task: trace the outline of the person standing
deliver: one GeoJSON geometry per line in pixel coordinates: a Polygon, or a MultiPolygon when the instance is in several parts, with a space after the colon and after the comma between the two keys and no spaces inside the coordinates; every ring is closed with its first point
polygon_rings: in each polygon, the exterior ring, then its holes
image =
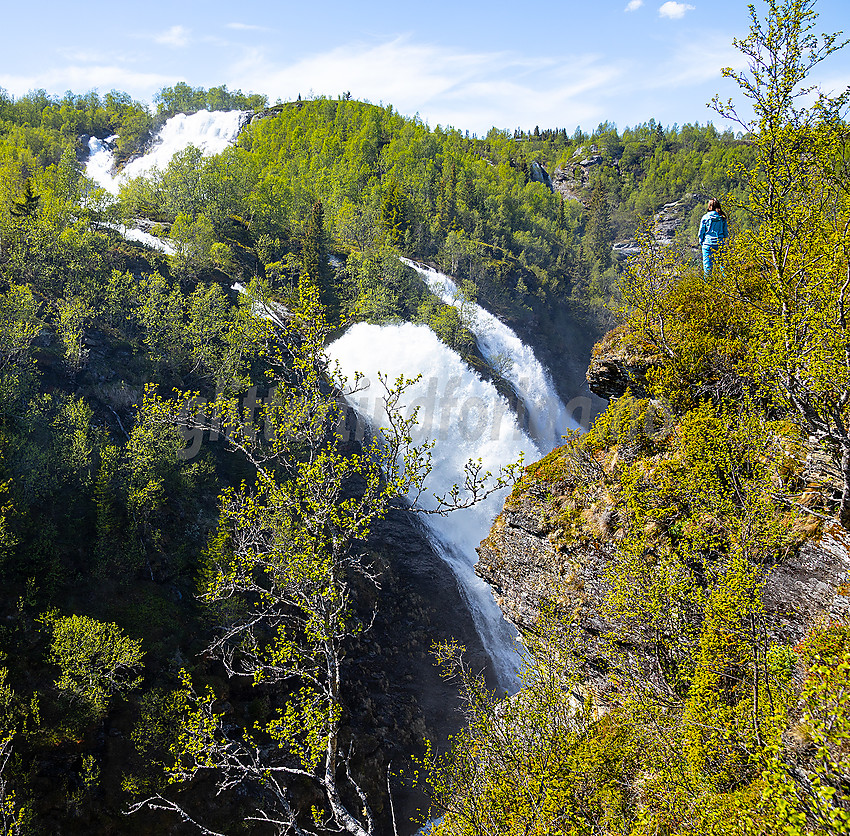
{"type": "Polygon", "coordinates": [[[705,274],[709,275],[721,245],[728,235],[728,225],[726,216],[721,206],[720,201],[715,198],[711,198],[708,203],[708,212],[701,218],[699,233],[699,239],[703,255],[703,265],[705,274]]]}

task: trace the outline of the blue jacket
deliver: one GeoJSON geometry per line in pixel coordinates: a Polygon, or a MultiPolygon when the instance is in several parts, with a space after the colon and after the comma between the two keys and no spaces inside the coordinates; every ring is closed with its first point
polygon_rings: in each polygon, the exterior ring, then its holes
{"type": "Polygon", "coordinates": [[[728,231],[728,227],[726,219],[718,212],[712,210],[704,215],[701,220],[699,234],[699,241],[702,246],[718,246],[727,237],[728,231]]]}

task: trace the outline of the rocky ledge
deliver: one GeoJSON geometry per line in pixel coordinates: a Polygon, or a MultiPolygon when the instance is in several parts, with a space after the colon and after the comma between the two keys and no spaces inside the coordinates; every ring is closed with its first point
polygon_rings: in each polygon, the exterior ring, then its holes
{"type": "Polygon", "coordinates": [[[649,369],[660,364],[661,358],[647,350],[638,350],[625,339],[626,333],[622,327],[609,332],[595,345],[586,374],[586,378],[591,391],[601,398],[608,399],[619,397],[629,391],[637,398],[647,397],[646,382],[646,375],[649,369]]]}

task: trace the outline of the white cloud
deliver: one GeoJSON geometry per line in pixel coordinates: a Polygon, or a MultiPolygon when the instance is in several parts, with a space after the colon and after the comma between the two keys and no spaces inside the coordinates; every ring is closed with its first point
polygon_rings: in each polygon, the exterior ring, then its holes
{"type": "Polygon", "coordinates": [[[189,43],[190,37],[190,31],[181,25],[176,25],[153,37],[157,43],[174,47],[184,47],[189,43]]]}
{"type": "Polygon", "coordinates": [[[56,52],[67,60],[76,63],[86,63],[91,64],[114,60],[114,57],[105,52],[77,50],[69,48],[60,47],[56,52]]]}
{"type": "MultiPolygon", "coordinates": [[[[266,93],[271,101],[315,94],[335,97],[349,90],[354,98],[391,104],[404,115],[418,114],[432,125],[451,125],[483,135],[493,126],[507,130],[561,127],[571,131],[577,123],[589,130],[603,120],[615,121],[621,128],[654,117],[670,123],[718,118],[704,106],[714,93],[736,96],[735,85],[719,76],[722,65],[742,69],[743,58],[730,44],[731,34],[720,30],[701,31],[698,42],[674,26],[657,55],[655,70],[647,76],[639,60],[620,55],[470,51],[415,41],[412,36],[346,44],[303,55],[300,59],[287,58],[287,52],[253,38],[248,45],[212,48],[197,31],[187,32],[188,50],[177,52],[181,59],[193,50],[218,56],[210,68],[190,74],[181,66],[159,68],[147,54],[128,59],[127,54],[91,53],[69,49],[56,66],[35,69],[30,73],[0,74],[0,85],[16,96],[41,87],[53,91],[123,88],[135,98],[149,99],[155,91],[179,78],[191,78],[192,83],[208,86],[225,82],[229,88],[266,93]]],[[[840,89],[841,73],[837,72],[826,89],[840,89]]],[[[149,43],[151,35],[138,35],[149,43]]]]}
{"type": "Polygon", "coordinates": [[[417,44],[402,36],[380,44],[351,44],[315,54],[288,65],[277,64],[277,54],[259,47],[251,48],[227,74],[235,88],[264,91],[272,101],[278,96],[285,101],[312,90],[317,95],[336,96],[349,90],[354,98],[391,104],[403,114],[426,113],[430,124],[450,125],[484,134],[492,126],[511,129],[518,126],[565,127],[595,122],[605,117],[606,88],[625,74],[622,64],[602,62],[598,56],[529,57],[505,52],[464,52],[427,44],[417,44]]]}
{"type": "Polygon", "coordinates": [[[694,87],[713,80],[721,81],[722,75],[721,68],[728,67],[738,70],[745,69],[747,65],[744,57],[732,44],[732,35],[720,32],[702,32],[698,40],[679,38],[664,62],[660,64],[650,78],[644,79],[644,84],[650,88],[671,88],[694,87]]]}
{"type": "Polygon", "coordinates": [[[63,91],[69,89],[79,93],[93,89],[106,90],[116,89],[129,91],[135,96],[146,96],[165,85],[173,82],[173,77],[155,73],[137,72],[115,65],[101,65],[83,66],[74,65],[52,68],[33,75],[22,75],[0,74],[0,87],[6,88],[13,95],[25,95],[29,90],[43,88],[49,91],[63,91]]]}
{"type": "Polygon", "coordinates": [[[625,8],[625,12],[632,12],[638,9],[643,6],[644,0],[630,0],[630,1],[625,8]]]}
{"type": "Polygon", "coordinates": [[[269,31],[268,28],[260,25],[242,23],[240,22],[232,22],[226,24],[226,28],[243,31],[269,31]]]}
{"type": "Polygon", "coordinates": [[[659,16],[671,19],[679,19],[683,18],[686,12],[695,9],[695,7],[686,3],[675,2],[674,0],[668,0],[659,7],[659,16]]]}

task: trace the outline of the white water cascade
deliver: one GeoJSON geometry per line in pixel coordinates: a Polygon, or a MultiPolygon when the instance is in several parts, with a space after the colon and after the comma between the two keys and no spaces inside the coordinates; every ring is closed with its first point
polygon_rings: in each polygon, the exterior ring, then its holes
{"type": "MultiPolygon", "coordinates": [[[[408,323],[382,326],[359,322],[328,348],[331,358],[339,362],[342,372],[351,379],[356,370],[364,374],[371,386],[349,399],[356,411],[374,427],[387,426],[378,372],[393,380],[399,375],[423,377],[405,393],[403,414],[409,415],[414,407],[420,406],[415,441],[435,440],[432,471],[426,483],[431,494],[442,495],[461,479],[467,459],[481,459],[485,468],[496,474],[502,466],[514,462],[523,451],[526,461],[535,461],[542,452],[521,428],[511,407],[488,380],[484,380],[426,326],[408,323]]],[[[473,507],[442,516],[423,515],[430,532],[432,543],[454,572],[468,605],[483,645],[493,662],[501,687],[513,693],[519,687],[517,674],[520,662],[514,629],[505,621],[493,597],[490,587],[475,574],[476,548],[488,532],[506,497],[506,488],[473,507]]],[[[425,508],[436,506],[431,495],[419,501],[425,508]]]]}
{"type": "MultiPolygon", "coordinates": [[[[133,160],[120,172],[116,174],[113,146],[117,136],[112,136],[102,140],[92,136],[88,141],[89,155],[85,170],[87,176],[113,195],[118,195],[121,186],[131,178],[148,174],[157,169],[164,169],[175,154],[191,145],[195,146],[206,156],[219,153],[235,142],[245,118],[245,111],[200,111],[190,115],[178,114],[167,120],[157,134],[151,147],[146,154],[133,160]]],[[[174,246],[166,240],[139,229],[122,225],[110,225],[122,234],[127,240],[136,241],[170,255],[176,252],[174,246]]]]}
{"type": "MultiPolygon", "coordinates": [[[[467,459],[481,459],[486,469],[494,473],[523,454],[526,461],[533,461],[562,443],[563,434],[580,426],[559,398],[550,374],[514,331],[481,306],[471,305],[470,326],[483,357],[499,367],[516,392],[525,421],[521,420],[491,382],[483,379],[425,325],[356,325],[332,345],[329,352],[349,378],[358,369],[372,384],[352,405],[374,428],[386,424],[377,373],[382,372],[392,381],[399,375],[423,377],[407,392],[406,414],[420,406],[416,441],[435,440],[433,468],[427,484],[432,494],[445,494],[461,477],[467,459]],[[520,426],[527,421],[528,434],[520,426]]],[[[493,661],[500,685],[511,693],[519,688],[517,674],[520,662],[515,631],[504,619],[488,585],[475,575],[476,547],[486,536],[507,495],[505,490],[494,494],[478,505],[446,516],[425,515],[433,545],[453,570],[469,607],[483,646],[493,661]]],[[[404,259],[445,303],[460,307],[462,299],[452,278],[422,265],[404,259]]]]}
{"type": "Polygon", "coordinates": [[[206,157],[221,152],[234,143],[245,120],[246,113],[242,111],[209,111],[203,110],[190,115],[178,114],[168,119],[159,131],[147,153],[129,162],[120,173],[115,174],[115,162],[111,144],[118,138],[114,136],[103,140],[92,137],[89,141],[90,153],[85,174],[111,193],[117,195],[121,185],[133,177],[148,174],[155,169],[164,169],[175,154],[191,145],[196,146],[206,157]]]}
{"type": "MultiPolygon", "coordinates": [[[[526,345],[512,329],[480,305],[465,303],[473,314],[468,324],[475,336],[478,347],[485,359],[502,370],[502,375],[513,387],[524,407],[528,424],[528,431],[543,452],[548,452],[562,443],[562,436],[570,430],[579,429],[580,425],[569,412],[557,393],[551,375],[539,361],[530,346],[526,345]]],[[[444,303],[460,308],[464,301],[452,277],[407,259],[401,259],[418,272],[429,287],[444,303]]]]}
{"type": "Polygon", "coordinates": [[[161,238],[137,228],[127,226],[120,224],[106,224],[104,225],[116,230],[127,240],[139,242],[168,255],[173,255],[178,251],[167,239],[161,238]]]}
{"type": "Polygon", "coordinates": [[[112,146],[117,139],[117,134],[102,140],[96,137],[90,137],[88,143],[89,155],[85,168],[85,174],[103,188],[116,195],[118,191],[118,178],[113,175],[115,161],[112,146]]]}

